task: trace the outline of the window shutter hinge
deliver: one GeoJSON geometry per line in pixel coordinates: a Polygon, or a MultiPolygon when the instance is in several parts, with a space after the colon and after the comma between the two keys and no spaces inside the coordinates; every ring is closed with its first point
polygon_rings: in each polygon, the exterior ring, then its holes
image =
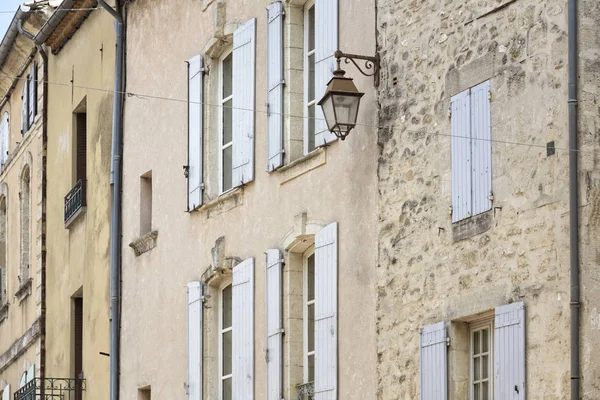
{"type": "Polygon", "coordinates": [[[452,215],[453,213],[453,206],[449,206],[449,210],[447,211],[449,211],[449,215],[452,215]]]}
{"type": "Polygon", "coordinates": [[[189,384],[186,382],[183,383],[185,394],[188,395],[189,395],[189,384]]]}
{"type": "Polygon", "coordinates": [[[493,192],[491,192],[488,197],[488,198],[492,203],[494,200],[494,196],[493,192]]]}
{"type": "Polygon", "coordinates": [[[451,119],[452,115],[452,113],[451,108],[448,108],[448,119],[451,119]]]}
{"type": "Polygon", "coordinates": [[[448,348],[450,345],[450,338],[448,337],[446,337],[446,344],[448,348]]]}
{"type": "Polygon", "coordinates": [[[269,351],[267,347],[265,350],[265,362],[268,363],[269,361],[269,351]]]}
{"type": "Polygon", "coordinates": [[[267,117],[270,117],[271,116],[270,109],[270,105],[269,103],[265,103],[267,111],[267,117]]]}
{"type": "Polygon", "coordinates": [[[185,178],[188,178],[189,176],[189,165],[183,165],[184,174],[185,178]]]}

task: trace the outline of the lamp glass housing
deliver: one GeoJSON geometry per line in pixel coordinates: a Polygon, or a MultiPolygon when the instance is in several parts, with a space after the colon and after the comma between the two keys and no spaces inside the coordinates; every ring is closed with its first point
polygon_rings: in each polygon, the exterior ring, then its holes
{"type": "Polygon", "coordinates": [[[338,70],[334,72],[334,76],[329,82],[324,96],[318,103],[321,107],[329,130],[343,140],[356,125],[357,118],[361,97],[365,94],[358,91],[351,78],[345,78],[343,70],[338,70]]]}

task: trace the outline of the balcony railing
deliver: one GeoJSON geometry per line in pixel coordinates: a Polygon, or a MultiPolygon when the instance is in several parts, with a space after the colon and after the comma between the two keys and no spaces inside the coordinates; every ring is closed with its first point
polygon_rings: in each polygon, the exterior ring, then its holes
{"type": "Polygon", "coordinates": [[[65,197],[64,214],[64,218],[65,224],[68,224],[78,213],[86,204],[86,187],[84,179],[80,179],[71,190],[65,197]]]}
{"type": "Polygon", "coordinates": [[[34,378],[15,393],[13,399],[16,400],[83,400],[82,394],[86,389],[86,383],[85,379],[55,378],[46,378],[42,380],[41,378],[34,378]]]}
{"type": "Polygon", "coordinates": [[[306,383],[299,385],[297,385],[297,393],[298,397],[296,398],[299,400],[310,400],[314,399],[314,382],[308,382],[310,383],[306,383]]]}

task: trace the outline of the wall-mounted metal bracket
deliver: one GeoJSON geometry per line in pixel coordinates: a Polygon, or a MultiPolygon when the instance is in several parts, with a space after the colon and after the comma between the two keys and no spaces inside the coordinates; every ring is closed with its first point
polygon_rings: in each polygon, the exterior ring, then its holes
{"type": "Polygon", "coordinates": [[[341,69],[340,66],[341,59],[344,59],[345,64],[352,62],[359,71],[365,76],[374,76],[374,86],[377,87],[379,86],[380,78],[380,57],[378,53],[374,56],[367,56],[345,53],[339,50],[337,50],[334,54],[337,60],[338,65],[338,69],[341,69]],[[364,67],[359,66],[356,60],[364,61],[364,67]]]}

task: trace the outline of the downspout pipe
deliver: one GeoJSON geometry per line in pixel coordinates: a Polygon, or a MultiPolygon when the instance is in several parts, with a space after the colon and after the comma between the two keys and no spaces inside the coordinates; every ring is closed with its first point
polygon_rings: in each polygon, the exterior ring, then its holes
{"type": "MultiPolygon", "coordinates": [[[[46,250],[46,217],[47,195],[47,146],[48,136],[47,132],[48,126],[48,56],[42,44],[37,42],[34,36],[23,28],[23,19],[26,14],[21,14],[17,23],[18,31],[24,36],[32,40],[41,56],[43,61],[43,95],[42,118],[42,166],[41,170],[42,174],[41,178],[42,192],[42,216],[41,227],[42,231],[41,256],[41,304],[40,327],[40,378],[43,383],[46,375],[46,354],[45,350],[46,346],[46,250]]],[[[45,385],[41,384],[41,397],[45,397],[45,385]]]]}
{"type": "Polygon", "coordinates": [[[124,25],[120,10],[119,0],[115,0],[116,10],[103,0],[97,0],[100,5],[115,18],[116,47],[112,133],[112,153],[111,176],[110,180],[112,187],[112,205],[110,235],[110,400],[119,400],[120,365],[120,258],[121,236],[122,172],[122,147],[123,93],[124,49],[124,25]]]}
{"type": "Polygon", "coordinates": [[[578,171],[578,55],[577,0],[568,0],[568,97],[569,119],[569,161],[570,223],[570,312],[571,316],[570,337],[571,383],[571,400],[580,400],[580,294],[579,249],[579,194],[578,171]]]}

